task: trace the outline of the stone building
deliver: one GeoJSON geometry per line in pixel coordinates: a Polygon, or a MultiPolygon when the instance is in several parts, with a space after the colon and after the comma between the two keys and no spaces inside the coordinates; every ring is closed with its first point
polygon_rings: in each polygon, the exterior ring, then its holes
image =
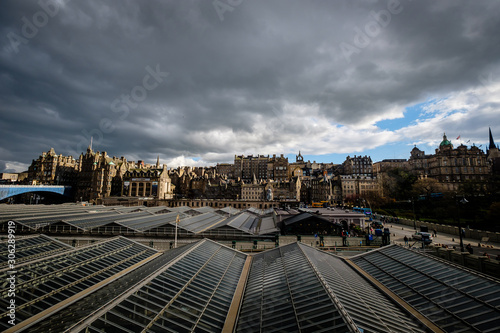
{"type": "Polygon", "coordinates": [[[120,195],[122,184],[122,178],[126,171],[134,167],[135,162],[127,162],[124,157],[119,158],[108,156],[106,152],[94,152],[89,145],[85,154],[81,154],[78,163],[78,171],[76,194],[77,200],[84,200],[91,201],[108,197],[112,195],[120,195]]]}
{"type": "Polygon", "coordinates": [[[234,165],[229,163],[217,163],[216,168],[216,173],[220,175],[223,175],[230,179],[233,178],[234,178],[234,165]]]}
{"type": "MultiPolygon", "coordinates": [[[[288,158],[283,156],[283,154],[277,157],[275,153],[272,157],[261,155],[254,156],[250,155],[246,156],[242,155],[241,156],[235,155],[232,177],[236,179],[238,178],[247,183],[251,182],[254,177],[260,180],[264,180],[285,181],[290,179],[288,158]]],[[[231,172],[229,166],[225,165],[217,166],[219,168],[228,174],[231,172]]]]}
{"type": "Polygon", "coordinates": [[[65,185],[74,185],[76,182],[76,178],[78,170],[78,165],[76,160],[71,156],[57,155],[52,147],[48,152],[44,152],[35,160],[33,160],[28,170],[28,182],[33,184],[58,185],[58,184],[65,185]]]}
{"type": "Polygon", "coordinates": [[[385,159],[381,161],[373,163],[373,174],[375,175],[386,172],[392,169],[396,169],[407,170],[409,169],[409,164],[407,160],[405,159],[385,159]]]}
{"type": "Polygon", "coordinates": [[[205,189],[205,197],[208,199],[217,199],[232,200],[236,200],[240,199],[241,195],[241,188],[242,184],[238,182],[230,181],[220,180],[215,182],[209,181],[205,189]]]}
{"type": "Polygon", "coordinates": [[[268,192],[271,197],[271,200],[280,201],[301,201],[301,194],[302,182],[300,177],[293,177],[287,181],[273,181],[269,182],[266,186],[266,197],[268,192]]]}
{"type": "Polygon", "coordinates": [[[266,179],[277,181],[285,181],[289,180],[290,175],[289,174],[289,165],[288,158],[283,156],[283,153],[278,157],[275,155],[269,159],[267,166],[267,175],[266,179]]]}
{"type": "Polygon", "coordinates": [[[338,185],[340,189],[337,193],[341,191],[342,195],[342,200],[341,204],[348,202],[354,203],[358,199],[362,198],[370,192],[379,192],[380,188],[376,178],[373,174],[373,165],[371,157],[367,156],[355,156],[353,157],[347,156],[346,160],[343,162],[341,170],[339,170],[340,175],[338,177],[338,185]]]}
{"type": "Polygon", "coordinates": [[[345,175],[359,176],[370,177],[373,175],[373,164],[370,156],[358,156],[354,155],[354,157],[347,156],[346,160],[343,163],[343,170],[342,174],[345,175]]]}
{"type": "Polygon", "coordinates": [[[122,195],[130,197],[146,197],[165,200],[173,198],[174,187],[172,185],[170,177],[169,177],[166,165],[160,168],[158,164],[155,168],[144,169],[140,168],[133,169],[126,171],[123,177],[123,190],[122,195]]]}
{"type": "Polygon", "coordinates": [[[428,177],[438,180],[441,186],[443,191],[457,191],[460,183],[468,181],[481,183],[486,182],[490,171],[490,166],[487,159],[487,155],[478,147],[474,145],[469,148],[462,144],[455,149],[452,144],[444,133],[443,139],[439,146],[432,155],[426,155],[425,152],[415,147],[412,149],[410,158],[408,162],[411,171],[421,177],[428,177]]]}
{"type": "Polygon", "coordinates": [[[489,130],[489,143],[487,151],[487,159],[491,167],[491,173],[494,175],[500,175],[500,152],[499,148],[495,145],[491,131],[491,127],[489,130]]]}
{"type": "Polygon", "coordinates": [[[241,200],[248,201],[264,201],[266,197],[265,188],[267,186],[263,183],[253,183],[249,184],[242,184],[241,187],[241,200]]]}
{"type": "Polygon", "coordinates": [[[0,173],[0,183],[7,183],[5,184],[16,183],[19,179],[19,174],[17,173],[0,173]]]}
{"type": "Polygon", "coordinates": [[[348,202],[354,203],[357,200],[364,197],[369,193],[374,192],[380,192],[380,187],[375,177],[365,176],[339,175],[340,185],[342,192],[343,203],[348,202]]]}
{"type": "Polygon", "coordinates": [[[255,156],[251,155],[245,156],[243,155],[239,156],[235,155],[234,162],[234,177],[239,178],[245,182],[251,182],[254,176],[258,179],[268,179],[268,168],[269,156],[259,155],[255,156]]]}

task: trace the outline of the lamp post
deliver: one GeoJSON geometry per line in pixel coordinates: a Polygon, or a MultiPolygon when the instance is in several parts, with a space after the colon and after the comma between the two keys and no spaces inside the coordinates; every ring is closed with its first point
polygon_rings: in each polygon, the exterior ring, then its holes
{"type": "Polygon", "coordinates": [[[415,212],[414,201],[413,197],[411,198],[412,206],[413,215],[414,219],[413,218],[414,225],[414,229],[416,233],[417,228],[416,227],[416,217],[415,212]]]}
{"type": "Polygon", "coordinates": [[[177,248],[177,234],[178,228],[179,218],[179,214],[177,214],[177,217],[175,223],[175,235],[174,244],[174,248],[177,248]]]}
{"type": "Polygon", "coordinates": [[[464,198],[466,197],[463,197],[460,201],[456,200],[457,206],[457,219],[459,231],[460,246],[461,252],[465,252],[464,249],[463,241],[462,230],[460,222],[460,203],[463,204],[469,203],[467,202],[469,201],[464,198]]]}

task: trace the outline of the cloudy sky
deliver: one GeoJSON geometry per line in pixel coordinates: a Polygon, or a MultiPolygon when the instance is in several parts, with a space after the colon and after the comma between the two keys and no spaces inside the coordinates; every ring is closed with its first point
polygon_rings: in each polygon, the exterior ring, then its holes
{"type": "Polygon", "coordinates": [[[454,144],[487,145],[489,126],[500,144],[500,1],[298,1],[230,0],[134,1],[52,0],[30,1],[2,0],[0,18],[0,172],[22,171],[43,152],[53,147],[58,154],[77,156],[87,148],[93,136],[93,149],[134,160],[155,162],[157,156],[171,167],[182,165],[212,165],[233,160],[235,154],[286,154],[293,162],[299,149],[306,160],[341,163],[349,155],[370,155],[374,161],[390,158],[408,158],[413,144],[432,154],[445,132],[454,144]]]}

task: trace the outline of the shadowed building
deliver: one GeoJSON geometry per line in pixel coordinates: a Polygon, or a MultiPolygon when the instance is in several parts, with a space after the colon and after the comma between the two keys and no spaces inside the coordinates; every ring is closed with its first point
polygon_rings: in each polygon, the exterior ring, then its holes
{"type": "Polygon", "coordinates": [[[122,195],[130,197],[148,197],[162,199],[173,199],[173,189],[166,165],[163,165],[163,168],[137,169],[128,170],[123,177],[123,190],[122,195]]]}
{"type": "Polygon", "coordinates": [[[500,152],[499,147],[495,145],[491,131],[491,127],[489,130],[489,145],[487,151],[487,159],[491,166],[491,170],[492,174],[499,175],[500,175],[500,152]]]}
{"type": "Polygon", "coordinates": [[[410,170],[420,176],[433,178],[439,181],[443,191],[457,191],[460,183],[471,181],[479,183],[486,183],[490,170],[490,165],[488,164],[487,157],[483,150],[476,146],[468,147],[462,144],[455,149],[452,143],[448,140],[446,135],[443,135],[443,139],[433,155],[426,155],[425,152],[415,147],[411,150],[411,156],[408,162],[410,166],[410,170]]]}

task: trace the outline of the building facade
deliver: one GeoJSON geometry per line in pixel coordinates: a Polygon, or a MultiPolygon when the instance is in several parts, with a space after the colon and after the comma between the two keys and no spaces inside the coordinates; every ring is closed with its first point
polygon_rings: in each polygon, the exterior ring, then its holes
{"type": "Polygon", "coordinates": [[[146,197],[160,199],[164,200],[173,199],[173,187],[165,164],[162,168],[151,168],[147,169],[137,168],[126,171],[123,177],[123,186],[122,195],[130,197],[146,197]]]}
{"type": "Polygon", "coordinates": [[[33,160],[28,170],[28,182],[34,185],[40,184],[51,185],[72,185],[76,182],[76,178],[78,171],[78,165],[76,160],[71,156],[57,155],[52,147],[48,152],[44,152],[35,160],[33,160]]]}
{"type": "Polygon", "coordinates": [[[425,152],[415,147],[412,149],[410,158],[408,162],[410,170],[421,177],[428,177],[438,180],[441,186],[443,191],[457,191],[460,184],[469,181],[479,183],[485,183],[490,173],[490,164],[488,163],[487,156],[481,149],[476,146],[468,147],[462,144],[455,149],[452,144],[444,133],[443,139],[439,146],[432,155],[426,155],[425,152]]]}
{"type": "Polygon", "coordinates": [[[371,177],[373,174],[373,165],[371,157],[367,156],[358,156],[354,155],[354,157],[347,156],[346,160],[343,163],[343,170],[342,174],[347,175],[358,176],[371,177]]]}

